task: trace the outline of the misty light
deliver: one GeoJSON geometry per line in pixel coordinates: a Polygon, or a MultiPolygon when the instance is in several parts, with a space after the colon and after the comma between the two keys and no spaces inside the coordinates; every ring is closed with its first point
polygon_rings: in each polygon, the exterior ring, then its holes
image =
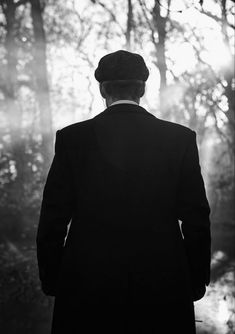
{"type": "Polygon", "coordinates": [[[201,56],[203,60],[217,70],[219,70],[223,68],[230,67],[231,69],[232,63],[231,54],[224,44],[224,43],[219,40],[212,40],[207,46],[207,50],[203,50],[201,53],[201,56]]]}
{"type": "MultiPolygon", "coordinates": [[[[87,6],[87,0],[74,1],[74,8],[77,12],[80,18],[92,13],[94,22],[94,26],[82,47],[82,53],[76,47],[76,40],[72,46],[67,44],[61,45],[49,45],[48,52],[53,55],[52,60],[49,64],[52,94],[53,94],[53,87],[60,82],[61,84],[61,97],[65,103],[61,106],[60,110],[56,109],[53,113],[54,115],[55,127],[62,127],[76,121],[80,121],[94,116],[105,109],[105,104],[99,93],[99,87],[94,77],[94,71],[100,58],[109,52],[113,52],[119,49],[125,49],[125,42],[120,32],[120,37],[109,38],[107,46],[102,39],[97,40],[96,34],[91,32],[96,30],[96,25],[102,24],[101,17],[103,22],[110,19],[109,13],[102,10],[101,6],[95,6],[95,11],[92,6],[87,6]],[[77,100],[76,105],[71,106],[71,96],[77,100]],[[67,112],[72,108],[74,112],[67,112]]],[[[188,27],[190,27],[191,35],[185,35],[188,39],[187,43],[182,36],[182,41],[168,41],[166,47],[167,60],[169,70],[167,76],[170,85],[172,78],[172,72],[176,77],[186,73],[193,73],[197,71],[198,61],[193,44],[201,33],[203,37],[202,42],[204,43],[199,55],[202,60],[217,71],[231,64],[231,56],[225,46],[221,37],[218,25],[209,17],[200,13],[198,9],[198,2],[192,1],[176,0],[171,3],[171,15],[175,21],[188,27]],[[181,8],[186,9],[179,13],[175,12],[181,8]]],[[[160,78],[158,70],[149,55],[154,51],[150,42],[150,36],[145,35],[143,42],[145,48],[131,51],[140,53],[145,59],[150,71],[150,75],[146,85],[146,92],[145,96],[141,101],[141,105],[154,112],[158,113],[159,104],[159,100],[158,96],[159,92],[160,78]]],[[[166,99],[172,99],[171,104],[173,105],[181,100],[186,90],[187,89],[180,84],[170,87],[165,92],[166,99]]],[[[123,13],[118,6],[116,14],[117,19],[124,27],[126,23],[123,13]]],[[[212,126],[215,123],[213,117],[209,117],[206,121],[208,126],[212,126]]],[[[226,102],[224,99],[221,103],[221,108],[226,112],[226,102]]],[[[220,115],[219,126],[223,126],[222,122],[226,118],[220,115]]],[[[161,1],[162,7],[167,6],[167,1],[161,1]]],[[[114,28],[118,30],[122,28],[116,25],[114,28]]],[[[210,0],[206,5],[211,7],[210,0]]],[[[203,114],[203,107],[199,113],[203,114]]],[[[113,28],[110,25],[110,34],[113,28]]],[[[148,6],[153,5],[153,0],[148,6]]],[[[217,7],[214,12],[217,14],[217,7]]]]}
{"type": "Polygon", "coordinates": [[[185,43],[177,44],[175,43],[169,46],[169,48],[168,53],[171,59],[173,60],[172,69],[175,75],[178,76],[182,74],[183,72],[192,70],[195,66],[196,64],[196,60],[193,48],[189,43],[183,42],[185,43]]]}

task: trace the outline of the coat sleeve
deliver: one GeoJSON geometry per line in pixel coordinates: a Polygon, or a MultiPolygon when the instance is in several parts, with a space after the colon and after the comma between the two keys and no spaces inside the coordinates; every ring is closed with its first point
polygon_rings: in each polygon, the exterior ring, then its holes
{"type": "Polygon", "coordinates": [[[66,155],[66,151],[62,141],[61,134],[57,130],[55,148],[55,153],[52,164],[49,171],[44,189],[39,221],[36,240],[37,246],[37,255],[39,271],[39,275],[41,282],[43,292],[48,295],[55,295],[56,282],[62,256],[65,239],[67,232],[68,225],[72,217],[74,204],[74,195],[72,185],[70,178],[71,172],[69,169],[68,159],[66,155]]]}
{"type": "MultiPolygon", "coordinates": [[[[210,217],[209,219],[210,210],[206,195],[203,178],[202,178],[197,145],[196,142],[196,133],[192,131],[189,138],[187,147],[182,163],[180,180],[178,198],[178,217],[182,222],[182,230],[189,266],[193,292],[205,290],[205,285],[209,285],[210,279],[211,242],[210,223],[210,217]]],[[[195,300],[200,299],[195,296],[195,300]]]]}

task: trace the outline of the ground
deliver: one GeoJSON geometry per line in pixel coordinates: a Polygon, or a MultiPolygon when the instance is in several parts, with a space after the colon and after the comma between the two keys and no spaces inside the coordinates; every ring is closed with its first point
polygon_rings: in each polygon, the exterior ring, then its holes
{"type": "MultiPolygon", "coordinates": [[[[29,240],[25,237],[19,241],[14,241],[6,238],[0,242],[0,311],[1,315],[0,320],[0,333],[7,334],[49,334],[54,299],[43,295],[41,291],[37,268],[35,243],[34,239],[29,240]]],[[[201,300],[195,303],[197,331],[198,334],[233,334],[235,329],[235,258],[232,254],[235,232],[234,224],[227,226],[220,225],[213,227],[213,239],[215,243],[213,247],[212,270],[212,280],[205,297],[201,300]]]]}

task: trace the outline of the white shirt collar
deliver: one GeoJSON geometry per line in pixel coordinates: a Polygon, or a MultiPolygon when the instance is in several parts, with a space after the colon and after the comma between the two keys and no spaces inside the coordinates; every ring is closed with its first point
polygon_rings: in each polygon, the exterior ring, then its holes
{"type": "Polygon", "coordinates": [[[132,104],[137,105],[139,104],[134,101],[130,100],[119,100],[114,102],[109,106],[112,106],[118,104],[132,104]]]}

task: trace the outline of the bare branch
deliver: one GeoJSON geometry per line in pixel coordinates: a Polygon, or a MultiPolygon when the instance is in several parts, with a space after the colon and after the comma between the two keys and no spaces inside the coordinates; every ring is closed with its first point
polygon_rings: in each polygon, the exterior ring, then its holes
{"type": "Polygon", "coordinates": [[[93,93],[92,83],[89,75],[87,75],[86,78],[88,81],[88,91],[91,98],[90,101],[88,108],[89,112],[87,113],[91,114],[92,113],[92,109],[93,103],[95,99],[94,92],[93,93]]]}
{"type": "Polygon", "coordinates": [[[151,37],[152,41],[156,48],[156,46],[157,42],[154,35],[155,29],[152,23],[149,19],[147,15],[147,12],[148,10],[145,3],[142,2],[142,0],[138,0],[141,8],[142,10],[142,12],[147,23],[149,27],[151,33],[151,37]]]}
{"type": "Polygon", "coordinates": [[[26,4],[29,0],[20,0],[14,4],[16,8],[17,6],[18,8],[18,6],[26,4]]]}
{"type": "Polygon", "coordinates": [[[2,8],[3,13],[6,18],[7,12],[7,5],[6,0],[0,0],[0,5],[2,8]]]}
{"type": "MultiPolygon", "coordinates": [[[[200,11],[200,13],[205,15],[211,18],[216,21],[216,22],[221,23],[223,22],[222,18],[218,17],[220,16],[215,15],[210,12],[205,10],[202,8],[200,11]]],[[[227,22],[227,25],[233,29],[235,29],[235,25],[231,24],[232,23],[227,22]]]]}
{"type": "Polygon", "coordinates": [[[24,86],[28,87],[32,89],[32,88],[36,88],[32,86],[34,85],[33,84],[31,80],[25,79],[18,79],[17,85],[18,84],[20,86],[24,86]]]}
{"type": "Polygon", "coordinates": [[[83,19],[77,10],[75,4],[75,0],[73,2],[73,13],[76,17],[78,20],[80,24],[80,29],[76,45],[76,48],[80,50],[83,43],[86,39],[90,32],[91,32],[93,24],[92,20],[88,23],[86,19],[83,19]],[[85,27],[87,28],[84,28],[85,27]]]}
{"type": "Polygon", "coordinates": [[[201,54],[202,46],[200,45],[201,43],[199,37],[194,33],[196,32],[192,30],[192,33],[198,43],[199,43],[200,47],[201,48],[197,48],[190,40],[191,39],[184,36],[184,40],[189,43],[192,47],[197,57],[197,58],[200,62],[201,63],[205,65],[209,68],[212,74],[213,72],[213,75],[217,78],[214,70],[212,66],[208,63],[202,59],[201,54]]]}
{"type": "Polygon", "coordinates": [[[117,23],[123,34],[125,34],[125,31],[116,18],[116,17],[112,11],[112,10],[109,9],[103,2],[99,1],[96,3],[98,4],[102,7],[107,11],[114,22],[117,23]]]}
{"type": "MultiPolygon", "coordinates": [[[[213,117],[215,121],[215,128],[221,139],[225,141],[228,145],[232,152],[233,148],[233,144],[230,138],[231,137],[226,136],[226,134],[222,131],[218,125],[218,121],[215,109],[214,108],[210,108],[209,113],[210,111],[210,113],[213,117]]],[[[217,105],[216,106],[217,108],[217,105]]]]}
{"type": "Polygon", "coordinates": [[[168,0],[167,11],[166,19],[167,18],[169,18],[170,12],[170,10],[171,0],[168,0]]]}
{"type": "Polygon", "coordinates": [[[7,95],[8,92],[7,91],[6,84],[4,83],[2,84],[0,84],[0,90],[4,93],[2,94],[7,95]]]}
{"type": "Polygon", "coordinates": [[[80,51],[80,55],[83,60],[84,60],[89,64],[90,68],[90,69],[94,69],[94,64],[93,62],[89,57],[87,53],[86,54],[82,48],[80,51]]]}

